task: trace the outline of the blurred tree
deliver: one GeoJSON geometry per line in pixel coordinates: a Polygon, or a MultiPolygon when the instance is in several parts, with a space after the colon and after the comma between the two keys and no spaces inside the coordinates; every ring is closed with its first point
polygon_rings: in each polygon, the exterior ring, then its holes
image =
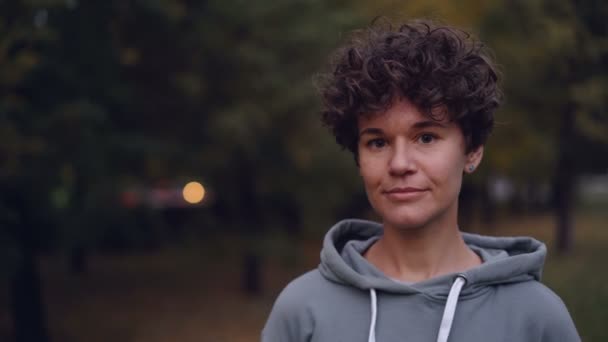
{"type": "Polygon", "coordinates": [[[98,244],[105,230],[121,230],[107,225],[106,214],[117,210],[116,194],[130,184],[146,184],[192,177],[206,178],[223,212],[221,224],[239,226],[256,234],[265,225],[296,227],[324,221],[343,201],[344,186],[326,173],[342,174],[338,167],[327,168],[325,161],[338,157],[337,148],[329,149],[330,139],[317,139],[320,129],[314,107],[314,93],[310,76],[344,29],[357,19],[341,2],[311,1],[287,2],[205,1],[122,1],[86,2],[59,0],[35,1],[0,2],[0,115],[1,185],[2,230],[4,261],[14,269],[14,305],[16,336],[29,333],[46,337],[39,278],[37,271],[38,255],[45,249],[71,249],[73,271],[86,271],[87,248],[98,244]],[[326,189],[328,194],[319,194],[319,189],[326,189]]]}
{"type": "MultiPolygon", "coordinates": [[[[76,3],[68,1],[14,1],[0,3],[2,38],[0,53],[0,83],[2,90],[0,97],[0,126],[3,132],[0,138],[2,153],[0,181],[2,188],[2,216],[10,219],[2,233],[7,235],[8,251],[16,250],[16,258],[7,258],[12,269],[12,301],[16,341],[46,341],[48,337],[44,315],[42,289],[38,272],[38,256],[42,251],[55,248],[67,236],[73,236],[68,241],[73,247],[83,243],[83,228],[89,225],[91,217],[84,214],[96,206],[95,199],[109,180],[103,178],[108,154],[106,150],[106,110],[117,103],[110,91],[118,83],[112,70],[112,59],[107,56],[109,49],[103,44],[110,41],[96,25],[83,25],[84,18],[76,15],[76,3]]],[[[101,9],[90,17],[103,21],[108,14],[101,9]]]]}
{"type": "Polygon", "coordinates": [[[508,98],[508,105],[505,111],[508,115],[507,127],[503,127],[495,150],[507,153],[493,153],[495,163],[523,177],[541,182],[547,178],[543,171],[553,167],[553,181],[557,221],[556,244],[558,251],[564,253],[571,250],[573,241],[573,228],[572,217],[576,178],[583,173],[605,171],[608,166],[608,159],[598,157],[608,152],[608,118],[605,114],[608,96],[606,88],[608,60],[607,27],[603,21],[608,13],[607,2],[593,0],[575,1],[567,0],[553,1],[535,0],[531,1],[507,0],[498,2],[490,14],[485,18],[482,31],[504,64],[506,93],[508,98]]]}
{"type": "Polygon", "coordinates": [[[494,1],[480,0],[464,0],[457,2],[451,2],[440,0],[414,1],[384,0],[379,0],[374,2],[364,1],[357,1],[355,7],[367,16],[372,17],[380,15],[395,19],[401,21],[408,19],[421,18],[427,18],[441,21],[464,28],[476,30],[487,11],[491,8],[494,1]]]}
{"type": "Polygon", "coordinates": [[[326,135],[318,123],[315,96],[311,76],[323,61],[330,48],[340,36],[340,32],[357,20],[342,4],[323,1],[278,1],[237,2],[241,10],[236,11],[224,2],[210,1],[205,8],[209,20],[200,21],[196,30],[207,48],[204,55],[209,62],[205,78],[214,92],[205,109],[210,117],[205,131],[211,142],[203,148],[203,157],[213,183],[222,194],[216,198],[216,206],[223,209],[223,223],[238,227],[248,235],[249,244],[244,252],[243,288],[251,292],[259,291],[260,244],[259,239],[262,233],[281,226],[287,234],[300,231],[303,226],[313,226],[331,216],[341,202],[342,187],[326,175],[327,168],[314,168],[321,163],[317,158],[336,158],[338,148],[320,153],[331,140],[316,138],[326,135]]]}

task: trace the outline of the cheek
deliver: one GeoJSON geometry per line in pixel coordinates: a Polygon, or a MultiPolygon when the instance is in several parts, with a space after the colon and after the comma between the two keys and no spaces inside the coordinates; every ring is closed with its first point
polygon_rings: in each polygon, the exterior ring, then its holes
{"type": "Polygon", "coordinates": [[[366,158],[360,160],[359,172],[365,186],[368,187],[373,186],[381,182],[382,178],[382,173],[383,171],[380,163],[376,161],[366,158]]]}
{"type": "Polygon", "coordinates": [[[448,186],[449,188],[453,187],[459,187],[462,177],[463,170],[465,163],[464,157],[460,158],[454,156],[458,155],[456,152],[447,156],[443,155],[434,159],[432,164],[427,165],[428,173],[433,182],[437,185],[448,186]]]}

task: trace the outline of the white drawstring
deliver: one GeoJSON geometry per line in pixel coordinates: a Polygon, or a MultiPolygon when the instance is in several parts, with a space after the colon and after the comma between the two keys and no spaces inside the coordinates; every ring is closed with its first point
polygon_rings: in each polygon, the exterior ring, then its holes
{"type": "MultiPolygon", "coordinates": [[[[449,293],[443,315],[437,339],[436,342],[447,342],[453,321],[458,300],[462,288],[466,283],[466,279],[463,275],[459,275],[454,281],[449,293]]],[[[375,329],[377,317],[377,297],[375,289],[370,289],[371,315],[368,342],[375,342],[375,329]]]]}
{"type": "Polygon", "coordinates": [[[377,314],[377,301],[376,292],[374,288],[370,289],[371,311],[371,317],[368,342],[375,342],[375,329],[377,314]]]}
{"type": "Polygon", "coordinates": [[[466,282],[466,278],[460,274],[454,281],[448,296],[442,319],[437,339],[437,342],[447,342],[453,321],[458,300],[462,288],[466,282]]]}

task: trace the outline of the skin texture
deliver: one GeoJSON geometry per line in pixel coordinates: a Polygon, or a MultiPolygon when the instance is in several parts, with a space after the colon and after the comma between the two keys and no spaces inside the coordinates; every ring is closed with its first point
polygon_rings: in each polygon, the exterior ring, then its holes
{"type": "Polygon", "coordinates": [[[408,281],[418,281],[446,273],[462,271],[479,264],[481,260],[463,243],[457,224],[458,196],[462,182],[463,173],[470,172],[470,166],[476,168],[482,158],[483,147],[466,154],[464,137],[458,125],[447,120],[435,121],[424,115],[409,101],[403,98],[398,100],[385,112],[369,116],[361,116],[358,121],[359,135],[358,151],[360,172],[370,204],[383,220],[384,236],[365,253],[368,260],[392,277],[408,281]]]}

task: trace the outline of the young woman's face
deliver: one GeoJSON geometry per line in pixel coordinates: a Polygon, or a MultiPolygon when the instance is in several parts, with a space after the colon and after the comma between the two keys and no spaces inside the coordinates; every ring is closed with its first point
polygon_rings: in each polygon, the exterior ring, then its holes
{"type": "Polygon", "coordinates": [[[377,213],[382,217],[384,224],[401,229],[426,227],[431,224],[446,225],[457,225],[458,196],[461,186],[463,172],[471,172],[470,167],[476,168],[481,159],[483,151],[482,147],[475,151],[465,155],[465,141],[461,130],[456,123],[449,122],[447,118],[441,121],[434,121],[423,114],[408,99],[402,99],[395,102],[386,112],[368,117],[360,117],[358,121],[359,137],[358,151],[360,171],[370,203],[377,213]]]}

